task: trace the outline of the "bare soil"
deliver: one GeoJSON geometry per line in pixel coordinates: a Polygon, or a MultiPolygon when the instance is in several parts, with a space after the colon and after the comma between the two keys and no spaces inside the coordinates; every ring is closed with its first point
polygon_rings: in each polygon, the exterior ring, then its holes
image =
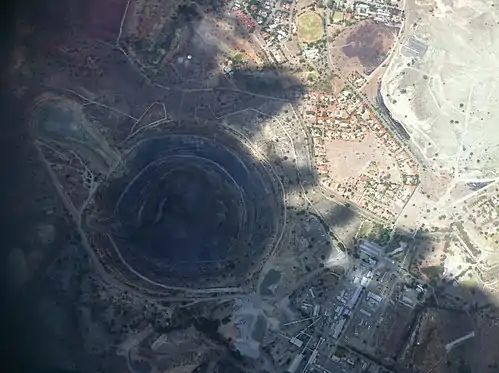
{"type": "Polygon", "coordinates": [[[333,54],[333,59],[346,76],[356,72],[365,75],[369,75],[386,57],[395,40],[398,29],[371,21],[364,21],[342,31],[332,44],[333,54]]]}

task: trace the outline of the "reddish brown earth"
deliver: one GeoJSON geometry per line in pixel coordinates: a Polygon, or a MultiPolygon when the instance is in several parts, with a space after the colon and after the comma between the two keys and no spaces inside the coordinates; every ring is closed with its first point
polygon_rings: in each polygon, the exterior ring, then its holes
{"type": "Polygon", "coordinates": [[[333,52],[333,59],[347,77],[354,72],[364,75],[368,75],[377,67],[381,64],[386,57],[395,40],[398,30],[373,21],[365,21],[357,24],[342,31],[336,38],[332,44],[333,52]]]}
{"type": "Polygon", "coordinates": [[[393,43],[395,39],[397,29],[386,26],[382,24],[374,23],[366,23],[361,25],[357,29],[346,38],[346,46],[342,48],[343,53],[350,58],[358,58],[363,67],[366,74],[371,72],[385,59],[386,55],[393,43]]]}

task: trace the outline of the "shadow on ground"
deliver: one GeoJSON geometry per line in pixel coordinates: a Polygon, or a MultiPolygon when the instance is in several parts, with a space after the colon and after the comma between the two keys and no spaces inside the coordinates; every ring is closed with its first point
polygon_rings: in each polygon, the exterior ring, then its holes
{"type": "Polygon", "coordinates": [[[439,268],[434,272],[426,301],[415,310],[411,331],[413,340],[412,346],[406,350],[401,349],[395,357],[399,371],[421,373],[428,372],[457,373],[491,373],[499,371],[499,360],[494,347],[499,341],[499,302],[496,294],[492,294],[481,286],[467,285],[462,276],[456,283],[456,277],[450,278],[444,274],[443,268],[439,268]],[[460,341],[464,336],[469,338],[460,341]]]}
{"type": "MultiPolygon", "coordinates": [[[[88,351],[82,335],[89,333],[82,324],[84,298],[96,291],[87,281],[85,290],[81,285],[92,272],[89,258],[82,252],[71,218],[56,196],[46,172],[40,164],[27,125],[29,104],[42,93],[48,92],[86,105],[94,119],[117,133],[124,128],[130,128],[152,102],[163,103],[170,121],[215,120],[231,113],[261,106],[271,97],[276,101],[265,114],[274,115],[280,110],[279,102],[293,102],[303,88],[284,69],[255,69],[245,66],[237,67],[231,76],[218,73],[219,51],[216,42],[209,43],[204,37],[210,33],[202,31],[208,26],[193,7],[182,10],[171,24],[164,25],[165,36],[182,27],[187,42],[181,52],[175,53],[161,66],[148,63],[131,63],[128,57],[140,41],[125,33],[119,43],[115,43],[126,1],[68,1],[62,2],[21,2],[10,15],[11,37],[7,42],[3,75],[7,84],[3,87],[2,113],[11,120],[2,122],[2,196],[4,200],[1,219],[4,249],[2,253],[5,305],[2,316],[4,329],[9,336],[5,350],[13,371],[119,371],[122,358],[105,357],[114,354],[112,347],[104,347],[98,351],[88,351]],[[98,109],[104,105],[118,109],[108,116],[98,109]],[[69,273],[63,269],[69,262],[75,270],[69,273]]],[[[158,315],[150,315],[137,322],[154,322],[158,315]]],[[[112,337],[101,342],[113,347],[112,337]]],[[[146,52],[140,51],[139,59],[147,60],[146,52]]],[[[127,334],[123,329],[113,337],[127,334]]]]}
{"type": "MultiPolygon", "coordinates": [[[[165,25],[166,35],[179,27],[184,27],[188,42],[185,46],[192,58],[188,60],[185,51],[174,54],[164,67],[131,64],[127,57],[140,41],[125,34],[119,44],[115,42],[126,1],[75,1],[24,2],[6,16],[11,22],[5,23],[11,36],[4,40],[5,49],[2,72],[8,84],[3,87],[1,107],[3,116],[1,146],[2,181],[0,187],[3,209],[0,217],[3,245],[2,258],[2,317],[6,362],[12,372],[57,371],[122,371],[121,363],[105,356],[115,354],[110,346],[96,353],[85,350],[79,305],[95,288],[82,289],[81,282],[92,272],[89,258],[78,249],[79,241],[70,218],[59,202],[30,142],[26,113],[30,102],[41,93],[48,91],[84,103],[91,101],[119,108],[121,114],[102,120],[113,130],[130,127],[152,102],[164,103],[171,121],[214,120],[234,112],[261,108],[271,97],[276,98],[265,114],[272,117],[280,113],[281,105],[297,100],[304,89],[286,70],[238,68],[230,78],[225,74],[214,73],[220,51],[215,42],[211,43],[203,38],[206,25],[193,7],[179,14],[172,24],[165,25]],[[60,258],[70,262],[77,271],[69,274],[61,281],[60,258]]],[[[471,372],[484,373],[497,371],[495,357],[487,360],[478,352],[480,346],[486,351],[497,335],[492,327],[497,311],[489,300],[489,305],[449,311],[445,319],[461,318],[468,320],[457,322],[463,330],[470,326],[480,331],[479,338],[489,331],[493,334],[471,348],[466,343],[452,351],[459,359],[445,359],[445,366],[434,372],[471,372]]],[[[305,193],[314,202],[322,197],[314,194],[315,176],[312,167],[297,167],[280,159],[272,159],[272,163],[279,165],[287,193],[305,193]]],[[[332,203],[312,212],[334,231],[346,227],[357,216],[348,206],[332,203]]],[[[219,364],[219,371],[235,372],[233,356],[219,364]]],[[[301,214],[305,207],[284,206],[293,213],[301,214]]],[[[203,373],[215,368],[212,363],[194,370],[203,373]]],[[[151,315],[139,322],[153,322],[159,315],[151,315]]],[[[103,115],[95,109],[94,116],[103,115]]],[[[212,8],[222,8],[217,4],[212,4],[212,8]]]]}

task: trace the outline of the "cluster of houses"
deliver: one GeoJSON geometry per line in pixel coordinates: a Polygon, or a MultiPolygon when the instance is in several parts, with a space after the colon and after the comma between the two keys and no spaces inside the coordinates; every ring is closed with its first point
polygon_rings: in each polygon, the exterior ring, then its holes
{"type": "Polygon", "coordinates": [[[237,18],[239,22],[242,26],[245,29],[249,32],[250,32],[254,31],[257,25],[253,19],[246,13],[243,10],[239,9],[235,9],[233,13],[237,18]]]}
{"type": "Polygon", "coordinates": [[[232,12],[237,11],[246,13],[253,18],[258,25],[262,26],[275,15],[276,8],[279,6],[284,9],[289,9],[292,2],[292,0],[284,0],[281,2],[277,0],[235,0],[232,6],[232,12]]]}
{"type": "Polygon", "coordinates": [[[416,186],[412,185],[406,185],[394,182],[384,179],[378,179],[366,174],[362,174],[356,178],[352,177],[341,183],[334,185],[329,180],[329,186],[336,186],[336,192],[347,197],[354,203],[388,222],[393,222],[396,218],[415,190],[416,186]]]}
{"type": "Polygon", "coordinates": [[[388,4],[382,1],[364,1],[359,2],[355,2],[353,6],[355,16],[354,16],[356,20],[361,20],[369,18],[392,27],[400,27],[403,19],[403,11],[396,5],[388,4]]]}
{"type": "MultiPolygon", "coordinates": [[[[274,58],[275,62],[279,64],[287,61],[287,58],[281,49],[282,43],[288,39],[290,35],[290,32],[294,32],[293,28],[290,29],[290,13],[286,10],[280,9],[275,11],[273,18],[269,20],[269,21],[261,33],[261,35],[266,45],[266,49],[269,55],[274,58]]],[[[289,4],[284,3],[285,7],[289,8],[289,4]]]]}
{"type": "Polygon", "coordinates": [[[403,11],[400,7],[402,1],[392,0],[364,0],[360,1],[342,0],[338,0],[334,2],[332,23],[340,24],[344,22],[350,22],[354,20],[359,21],[367,19],[372,19],[377,22],[383,23],[391,27],[400,27],[404,17],[403,11]]]}
{"type": "Polygon", "coordinates": [[[392,221],[398,214],[413,193],[419,180],[417,163],[408,151],[401,146],[378,120],[370,109],[366,107],[358,96],[346,89],[337,97],[325,92],[310,92],[304,96],[302,110],[303,116],[307,122],[313,139],[315,162],[318,174],[323,185],[371,212],[388,221],[392,221]],[[393,182],[389,172],[384,171],[373,161],[368,164],[360,175],[353,176],[343,180],[338,180],[331,170],[326,152],[326,148],[329,141],[337,140],[355,142],[362,142],[369,132],[374,133],[377,138],[378,144],[386,149],[396,164],[402,179],[393,182]]]}
{"type": "Polygon", "coordinates": [[[266,44],[266,53],[273,59],[276,64],[286,63],[287,59],[281,48],[281,43],[288,38],[290,33],[296,31],[290,28],[295,25],[290,25],[290,15],[292,0],[285,0],[281,1],[273,0],[236,0],[233,4],[231,11],[238,19],[243,28],[252,33],[258,27],[262,38],[266,44]]]}
{"type": "MultiPolygon", "coordinates": [[[[339,139],[347,141],[355,141],[359,142],[363,140],[374,117],[358,97],[346,89],[336,98],[329,93],[317,92],[312,92],[304,96],[303,111],[305,120],[310,125],[312,134],[314,140],[324,139],[339,139]]],[[[317,141],[320,150],[322,141],[317,141]]]]}

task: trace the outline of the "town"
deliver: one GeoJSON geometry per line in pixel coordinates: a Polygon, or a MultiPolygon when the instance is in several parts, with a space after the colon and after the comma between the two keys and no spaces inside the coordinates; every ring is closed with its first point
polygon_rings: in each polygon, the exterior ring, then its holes
{"type": "MultiPolygon", "coordinates": [[[[251,32],[254,44],[261,47],[271,64],[289,68],[297,78],[307,86],[307,92],[300,95],[301,100],[295,103],[313,142],[314,162],[320,184],[327,193],[355,204],[361,209],[389,224],[395,221],[412,195],[419,182],[418,164],[411,154],[380,120],[374,108],[359,91],[367,82],[369,71],[340,69],[331,76],[330,72],[336,62],[332,51],[335,38],[358,23],[369,21],[369,25],[380,24],[388,28],[399,29],[403,20],[403,13],[396,3],[333,1],[324,2],[264,1],[250,1],[236,0],[231,6],[231,12],[239,21],[240,26],[251,32]]],[[[235,62],[233,58],[226,73],[232,76],[235,62]]],[[[240,54],[236,60],[245,59],[240,54]]]]}
{"type": "Polygon", "coordinates": [[[309,92],[304,98],[301,111],[313,138],[315,163],[321,184],[328,189],[378,216],[388,222],[394,222],[414,191],[419,181],[418,165],[411,155],[391,134],[370,109],[366,107],[358,96],[348,89],[344,89],[337,97],[323,92],[309,92]]]}
{"type": "Polygon", "coordinates": [[[287,373],[301,372],[391,372],[391,367],[397,358],[406,349],[404,331],[408,329],[415,307],[425,297],[427,286],[412,279],[411,275],[400,268],[392,256],[395,251],[387,254],[383,247],[373,242],[365,241],[359,247],[359,255],[352,270],[344,276],[334,277],[334,273],[325,273],[300,287],[290,299],[291,305],[300,311],[301,319],[283,322],[278,332],[268,334],[264,342],[265,348],[279,361],[288,362],[287,373]]]}
{"type": "MultiPolygon", "coordinates": [[[[271,63],[288,67],[298,72],[303,71],[302,77],[307,84],[321,80],[319,74],[324,74],[328,75],[332,67],[330,55],[333,49],[341,48],[333,45],[335,39],[348,31],[353,26],[367,21],[376,23],[390,29],[396,30],[400,29],[404,18],[403,11],[399,6],[399,2],[389,3],[373,1],[342,1],[326,0],[322,1],[266,0],[235,0],[231,6],[231,14],[237,18],[241,27],[252,33],[255,40],[265,51],[271,63]]],[[[347,77],[358,85],[366,80],[363,74],[358,72],[348,72],[347,77]]]]}
{"type": "Polygon", "coordinates": [[[11,318],[20,321],[20,340],[44,340],[42,364],[82,371],[157,373],[494,373],[498,372],[499,314],[499,195],[494,135],[482,123],[493,123],[494,114],[495,30],[498,7],[486,3],[440,4],[394,0],[237,0],[194,2],[170,0],[99,0],[63,7],[48,0],[47,14],[62,21],[43,28],[39,16],[18,19],[19,43],[9,60],[9,88],[20,117],[9,120],[8,148],[26,157],[26,167],[15,161],[5,179],[14,186],[4,193],[9,199],[6,263],[9,294],[28,308],[11,318]],[[492,53],[478,54],[478,45],[492,53]]]}

